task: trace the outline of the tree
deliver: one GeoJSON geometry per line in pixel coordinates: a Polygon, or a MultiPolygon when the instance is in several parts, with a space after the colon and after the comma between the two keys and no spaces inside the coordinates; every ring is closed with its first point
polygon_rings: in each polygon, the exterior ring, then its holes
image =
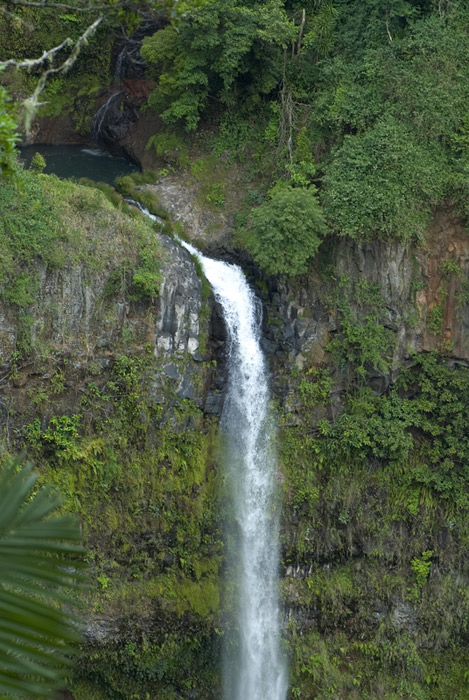
{"type": "Polygon", "coordinates": [[[226,108],[236,104],[238,93],[253,100],[272,91],[279,83],[284,50],[290,45],[298,30],[289,20],[281,0],[268,0],[261,3],[243,2],[231,0],[221,3],[217,0],[205,0],[199,3],[181,3],[183,7],[173,19],[172,24],[145,39],[142,49],[144,59],[162,69],[157,87],[150,96],[149,105],[159,111],[169,124],[183,120],[188,130],[195,129],[210,98],[226,108]]]}
{"type": "Polygon", "coordinates": [[[309,188],[294,188],[288,185],[279,185],[273,189],[268,200],[252,211],[250,218],[251,228],[247,242],[247,246],[258,264],[269,274],[284,274],[292,276],[307,272],[309,262],[316,253],[326,229],[324,218],[313,187],[309,188]]]}
{"type": "Polygon", "coordinates": [[[71,607],[81,576],[80,571],[83,566],[80,556],[82,552],[80,530],[75,520],[69,515],[59,515],[60,499],[47,488],[42,488],[34,493],[37,477],[29,464],[22,468],[16,463],[9,463],[0,470],[0,698],[45,698],[62,685],[64,676],[71,663],[70,658],[73,643],[78,639],[76,618],[64,609],[71,607]]]}

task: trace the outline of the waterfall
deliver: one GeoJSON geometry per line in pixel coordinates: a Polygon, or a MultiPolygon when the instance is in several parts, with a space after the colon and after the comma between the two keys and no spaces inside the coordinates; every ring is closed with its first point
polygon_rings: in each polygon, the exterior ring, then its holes
{"type": "MultiPolygon", "coordinates": [[[[287,689],[286,665],[281,651],[280,616],[278,597],[278,507],[276,491],[276,462],[272,439],[273,435],[268,413],[269,391],[265,362],[260,345],[260,303],[250,289],[244,275],[238,266],[207,258],[191,245],[179,239],[180,244],[198,259],[218,301],[222,308],[228,335],[228,389],[221,418],[221,427],[225,437],[225,465],[235,524],[233,554],[235,561],[228,562],[236,586],[234,626],[237,630],[236,639],[225,645],[224,676],[224,700],[285,700],[287,689]]],[[[128,199],[154,221],[159,219],[143,206],[128,199]]]]}
{"type": "Polygon", "coordinates": [[[113,93],[103,105],[98,110],[93,118],[91,129],[94,138],[96,142],[106,140],[103,133],[103,127],[105,127],[105,122],[108,112],[111,107],[113,103],[119,96],[123,94],[122,91],[116,92],[118,93],[113,93]]]}
{"type": "Polygon", "coordinates": [[[260,344],[260,304],[251,291],[239,267],[207,258],[187,243],[181,242],[183,246],[198,258],[223,312],[228,334],[228,388],[221,423],[226,445],[225,456],[227,476],[235,522],[233,526],[236,562],[228,563],[236,573],[235,580],[236,595],[234,625],[237,629],[236,638],[225,650],[224,676],[225,700],[284,700],[287,688],[287,678],[285,664],[280,649],[280,616],[278,598],[278,512],[276,494],[276,465],[268,413],[269,391],[265,363],[260,344]]]}
{"type": "Polygon", "coordinates": [[[125,66],[127,59],[127,49],[125,45],[119,53],[116,61],[116,65],[114,73],[115,77],[119,80],[123,80],[125,76],[125,70],[126,66],[125,66]]]}
{"type": "Polygon", "coordinates": [[[127,42],[119,52],[116,61],[114,72],[115,77],[120,81],[122,81],[126,78],[143,78],[144,74],[144,69],[145,63],[140,55],[141,44],[141,40],[132,40],[128,38],[127,42]]]}

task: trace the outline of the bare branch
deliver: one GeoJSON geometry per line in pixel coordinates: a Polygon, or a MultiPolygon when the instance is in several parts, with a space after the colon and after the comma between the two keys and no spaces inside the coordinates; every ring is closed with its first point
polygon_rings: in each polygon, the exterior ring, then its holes
{"type": "Polygon", "coordinates": [[[388,37],[390,43],[393,43],[393,38],[390,31],[389,26],[389,19],[387,15],[386,20],[386,29],[388,37]]]}
{"type": "Polygon", "coordinates": [[[73,45],[73,49],[67,59],[59,66],[49,68],[42,73],[39,79],[33,94],[22,102],[23,119],[26,133],[29,134],[32,120],[36,112],[38,107],[45,103],[39,102],[39,97],[45,87],[48,78],[52,75],[62,73],[66,73],[74,64],[78,56],[83,45],[85,45],[90,37],[95,31],[104,18],[100,17],[88,27],[82,35],[74,42],[69,38],[65,39],[60,45],[43,53],[38,59],[27,59],[23,61],[17,61],[13,59],[4,62],[0,62],[0,67],[5,67],[12,66],[18,68],[26,68],[29,70],[38,67],[47,61],[52,62],[58,52],[68,46],[73,45]]]}
{"type": "Polygon", "coordinates": [[[290,164],[293,164],[293,113],[294,109],[291,91],[284,80],[282,87],[281,94],[281,107],[279,123],[279,148],[283,148],[286,147],[290,164]]]}
{"type": "Polygon", "coordinates": [[[19,68],[26,68],[30,70],[43,64],[46,60],[51,61],[54,55],[67,46],[74,42],[68,37],[58,46],[43,52],[42,56],[36,59],[26,59],[23,61],[18,61],[14,59],[10,59],[6,61],[0,62],[0,67],[5,68],[12,66],[19,68]]]}
{"type": "Polygon", "coordinates": [[[302,17],[298,36],[297,45],[297,55],[300,55],[301,45],[306,17],[305,9],[303,7],[302,13],[302,17]]]}
{"type": "Polygon", "coordinates": [[[48,0],[42,0],[35,2],[32,0],[9,0],[9,3],[16,6],[20,6],[58,9],[69,10],[75,12],[90,12],[94,11],[98,12],[112,10],[123,6],[125,2],[118,2],[112,5],[104,4],[97,5],[90,1],[87,6],[81,7],[58,2],[51,2],[48,0]]]}

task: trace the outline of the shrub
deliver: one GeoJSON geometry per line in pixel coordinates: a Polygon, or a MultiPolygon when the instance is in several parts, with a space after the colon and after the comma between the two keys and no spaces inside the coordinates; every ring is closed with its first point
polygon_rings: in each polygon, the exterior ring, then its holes
{"type": "Polygon", "coordinates": [[[247,247],[260,267],[270,274],[284,274],[292,276],[307,272],[309,262],[316,252],[326,229],[324,218],[314,189],[296,188],[286,185],[281,185],[273,189],[269,199],[253,210],[250,216],[250,231],[246,241],[247,247]]]}
{"type": "Polygon", "coordinates": [[[189,163],[189,152],[187,146],[183,141],[182,138],[173,132],[161,132],[152,136],[147,143],[146,149],[154,148],[157,155],[163,158],[166,163],[171,164],[176,164],[182,167],[186,167],[189,163]]]}
{"type": "Polygon", "coordinates": [[[46,162],[44,158],[40,153],[36,152],[31,160],[30,166],[30,170],[37,173],[42,173],[46,165],[46,162]]]}
{"type": "Polygon", "coordinates": [[[116,188],[122,195],[127,196],[131,196],[136,184],[130,175],[123,175],[125,176],[120,176],[115,179],[115,184],[116,188]]]}
{"type": "Polygon", "coordinates": [[[323,181],[324,187],[323,202],[326,215],[331,226],[337,233],[355,238],[393,238],[406,239],[419,238],[424,234],[430,218],[432,206],[442,200],[445,192],[444,175],[447,163],[441,149],[433,144],[419,142],[411,129],[392,117],[384,117],[372,128],[361,134],[346,136],[342,147],[337,150],[323,181]]]}

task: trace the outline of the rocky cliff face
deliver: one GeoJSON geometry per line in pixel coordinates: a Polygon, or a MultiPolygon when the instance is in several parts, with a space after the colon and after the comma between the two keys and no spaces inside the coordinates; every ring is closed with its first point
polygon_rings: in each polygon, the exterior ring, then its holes
{"type": "MultiPolygon", "coordinates": [[[[331,341],[341,332],[341,312],[333,293],[340,281],[342,298],[347,298],[357,323],[369,314],[388,331],[386,371],[367,364],[368,378],[375,391],[384,391],[413,352],[440,350],[452,362],[469,363],[469,294],[466,281],[469,273],[469,243],[459,223],[446,213],[439,213],[425,245],[416,248],[386,242],[354,243],[337,241],[315,261],[310,274],[291,283],[281,279],[271,279],[259,284],[260,274],[251,266],[248,271],[265,306],[264,347],[271,360],[275,388],[285,397],[284,377],[294,368],[301,371],[314,366],[335,365],[330,351],[331,341]],[[350,290],[357,285],[373,287],[376,293],[372,301],[350,290]]],[[[206,407],[207,398],[192,388],[190,376],[197,373],[203,358],[210,360],[209,344],[219,360],[224,328],[216,312],[204,310],[201,329],[201,282],[188,253],[164,235],[160,239],[164,252],[161,291],[150,309],[135,303],[117,289],[111,300],[105,289],[125,251],[120,247],[99,272],[70,261],[63,269],[50,271],[43,267],[39,270],[39,288],[34,305],[28,310],[30,343],[38,347],[47,346],[72,358],[78,377],[87,363],[94,362],[105,368],[111,364],[114,351],[124,335],[141,347],[147,342],[164,364],[164,374],[173,381],[179,397],[194,399],[201,408],[206,407]],[[185,372],[178,368],[183,359],[185,372]],[[212,332],[207,329],[211,317],[212,332]]],[[[201,241],[201,214],[194,204],[194,197],[179,185],[165,182],[155,188],[167,200],[175,188],[180,219],[188,231],[201,241]]],[[[24,328],[14,307],[2,304],[0,308],[0,331],[2,368],[5,373],[24,328]]],[[[217,219],[219,234],[211,234],[208,246],[213,254],[236,259],[239,254],[226,248],[228,232],[227,223],[217,219]]],[[[219,373],[207,404],[216,410],[221,380],[219,373]]],[[[19,368],[15,381],[17,387],[29,383],[28,370],[19,368]]],[[[339,389],[345,389],[346,376],[334,368],[339,389]]]]}
{"type": "MultiPolygon", "coordinates": [[[[43,266],[38,269],[39,283],[35,302],[27,311],[27,320],[14,307],[4,303],[0,304],[0,354],[3,372],[8,376],[8,371],[15,362],[15,351],[25,332],[24,324],[28,325],[28,341],[36,354],[65,359],[72,364],[70,381],[77,393],[82,378],[91,364],[104,372],[112,365],[123,348],[134,354],[146,345],[152,348],[155,356],[161,364],[163,374],[173,381],[177,397],[194,399],[201,408],[205,405],[206,397],[200,384],[196,390],[189,378],[198,371],[208,350],[200,347],[200,336],[207,338],[210,313],[210,300],[202,302],[201,281],[189,254],[165,236],[160,236],[160,243],[163,250],[162,265],[163,278],[158,296],[152,303],[136,302],[125,288],[125,281],[120,275],[119,264],[126,251],[112,248],[113,242],[109,240],[110,249],[100,251],[107,261],[99,271],[84,264],[70,261],[60,270],[50,270],[43,266]]],[[[13,388],[31,391],[31,381],[38,381],[38,368],[33,360],[14,368],[13,388]]],[[[19,396],[13,391],[9,397],[15,407],[19,396]]]]}
{"type": "Polygon", "coordinates": [[[469,242],[459,222],[446,212],[440,212],[436,217],[428,238],[420,247],[376,241],[365,243],[337,241],[319,255],[310,274],[291,283],[283,280],[268,280],[268,293],[258,288],[266,306],[265,349],[272,358],[276,385],[282,394],[282,376],[294,367],[301,371],[312,367],[329,365],[334,373],[339,391],[347,390],[347,375],[343,366],[341,371],[329,349],[341,332],[345,314],[352,314],[355,324],[360,325],[369,319],[387,332],[386,347],[381,348],[387,366],[380,368],[365,359],[368,382],[376,392],[383,392],[398,375],[413,353],[436,351],[443,353],[449,363],[469,364],[469,298],[467,290],[469,242]]]}
{"type": "MultiPolygon", "coordinates": [[[[64,495],[67,508],[81,515],[91,564],[84,638],[91,664],[83,664],[74,685],[74,698],[96,697],[100,685],[117,694],[126,682],[119,655],[128,644],[140,645],[144,637],[151,640],[147,653],[156,658],[165,642],[176,658],[186,655],[186,663],[162,672],[160,688],[150,673],[147,691],[161,697],[165,685],[183,683],[196,648],[210,649],[216,636],[207,620],[216,615],[219,595],[217,573],[220,560],[217,474],[215,464],[216,422],[223,396],[222,329],[211,296],[206,294],[191,256],[166,236],[153,232],[160,245],[142,244],[139,214],[127,219],[116,210],[115,219],[98,209],[94,220],[83,217],[83,231],[74,230],[57,267],[34,262],[28,273],[37,290],[32,304],[22,308],[3,299],[0,304],[0,409],[4,452],[26,451],[45,481],[54,483],[64,495]],[[136,281],[147,254],[158,254],[161,279],[157,296],[143,295],[136,281]]],[[[202,678],[202,686],[215,686],[202,678]]],[[[206,675],[212,672],[208,659],[206,675]]]]}
{"type": "MultiPolygon", "coordinates": [[[[85,627],[85,659],[73,683],[74,699],[154,697],[210,698],[219,696],[219,571],[222,561],[216,419],[223,405],[223,322],[188,253],[167,237],[159,235],[162,279],[155,299],[140,299],[131,285],[131,274],[140,256],[127,232],[108,228],[92,235],[95,255],[87,260],[71,254],[58,270],[37,263],[37,293],[33,304],[23,311],[5,302],[0,303],[1,408],[7,450],[25,449],[38,466],[43,479],[55,483],[65,495],[67,506],[82,516],[92,564],[85,627]]],[[[442,482],[440,466],[429,462],[437,449],[424,453],[425,433],[418,434],[418,451],[406,453],[409,437],[403,433],[390,448],[381,435],[406,419],[394,408],[400,397],[391,392],[403,369],[415,363],[412,354],[439,350],[445,366],[460,367],[469,365],[469,244],[458,221],[445,212],[438,213],[425,245],[413,247],[377,242],[326,241],[308,275],[293,281],[263,277],[241,251],[231,248],[228,220],[217,220],[209,237],[200,236],[203,216],[191,217],[193,196],[177,183],[182,223],[213,253],[242,263],[264,306],[264,343],[281,420],[279,480],[284,482],[282,586],[295,663],[294,681],[305,697],[313,697],[355,654],[363,677],[375,678],[375,661],[384,658],[381,688],[390,688],[394,660],[415,654],[406,674],[414,679],[436,660],[430,655],[438,648],[447,653],[446,634],[459,641],[466,607],[457,594],[466,573],[453,574],[465,535],[458,515],[447,513],[436,495],[442,482]],[[430,611],[440,606],[452,611],[439,636],[431,630],[430,611]],[[377,443],[365,427],[377,418],[377,443]],[[350,397],[356,390],[358,398],[350,409],[350,397]],[[333,432],[341,415],[345,423],[333,432]],[[423,474],[424,460],[432,466],[423,474]]],[[[358,679],[342,669],[336,697],[352,697],[358,679]]],[[[159,188],[160,196],[171,197],[167,182],[159,188]]],[[[404,428],[417,433],[422,427],[409,421],[404,428]]]]}

